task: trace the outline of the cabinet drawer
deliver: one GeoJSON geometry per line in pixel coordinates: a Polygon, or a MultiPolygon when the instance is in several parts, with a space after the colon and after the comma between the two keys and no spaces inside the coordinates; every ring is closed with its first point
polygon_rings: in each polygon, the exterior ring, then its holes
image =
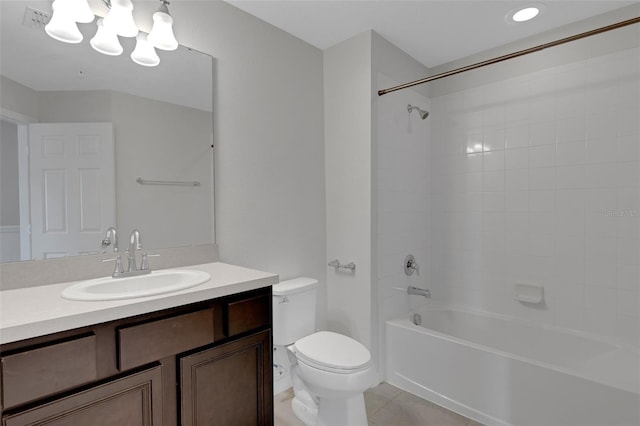
{"type": "Polygon", "coordinates": [[[2,404],[5,409],[26,402],[96,380],[97,376],[96,357],[96,335],[90,335],[72,340],[51,344],[14,354],[2,357],[2,404]]]}
{"type": "Polygon", "coordinates": [[[118,350],[119,370],[124,370],[159,360],[165,357],[213,343],[214,339],[214,321],[213,308],[200,311],[171,317],[146,323],[118,329],[118,350]]]}
{"type": "Polygon", "coordinates": [[[261,327],[269,326],[271,320],[270,305],[271,296],[263,294],[249,298],[230,302],[227,305],[228,318],[227,319],[229,337],[261,327]]]}

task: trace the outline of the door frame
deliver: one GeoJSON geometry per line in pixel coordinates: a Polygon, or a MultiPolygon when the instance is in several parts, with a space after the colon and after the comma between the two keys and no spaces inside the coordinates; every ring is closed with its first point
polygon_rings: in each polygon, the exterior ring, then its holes
{"type": "Polygon", "coordinates": [[[31,241],[30,202],[29,159],[29,141],[28,126],[33,123],[37,123],[38,119],[3,108],[0,108],[0,117],[17,125],[18,145],[18,161],[19,177],[18,181],[19,189],[19,218],[20,240],[20,260],[32,260],[31,241]]]}

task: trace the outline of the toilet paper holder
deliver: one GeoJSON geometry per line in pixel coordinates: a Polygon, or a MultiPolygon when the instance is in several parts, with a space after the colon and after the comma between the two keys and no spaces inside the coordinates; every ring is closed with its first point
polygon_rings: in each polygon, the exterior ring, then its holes
{"type": "Polygon", "coordinates": [[[335,259],[328,263],[328,266],[334,267],[336,271],[343,270],[353,272],[355,272],[356,266],[357,265],[353,262],[349,262],[348,264],[343,264],[337,259],[335,259]]]}

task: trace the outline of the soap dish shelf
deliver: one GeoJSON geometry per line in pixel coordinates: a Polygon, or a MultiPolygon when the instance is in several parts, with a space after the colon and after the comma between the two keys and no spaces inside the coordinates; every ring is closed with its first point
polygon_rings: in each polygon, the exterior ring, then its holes
{"type": "Polygon", "coordinates": [[[544,302],[544,287],[539,285],[529,284],[516,284],[514,291],[514,299],[520,302],[528,304],[540,304],[544,302]]]}

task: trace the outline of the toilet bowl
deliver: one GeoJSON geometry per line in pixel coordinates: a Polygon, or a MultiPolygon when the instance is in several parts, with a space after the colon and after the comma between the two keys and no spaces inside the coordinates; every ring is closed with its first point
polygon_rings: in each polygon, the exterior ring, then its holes
{"type": "Polygon", "coordinates": [[[367,419],[363,392],[377,383],[377,375],[368,350],[360,343],[346,336],[332,332],[323,331],[304,337],[288,347],[288,351],[294,355],[298,365],[295,370],[307,391],[317,400],[317,419],[312,424],[338,426],[367,426],[367,419]]]}
{"type": "Polygon", "coordinates": [[[300,278],[273,285],[274,345],[285,345],[291,365],[291,375],[294,393],[292,408],[295,415],[307,425],[332,426],[367,426],[367,420],[364,398],[364,391],[378,383],[378,377],[369,352],[365,346],[351,338],[337,333],[325,331],[315,332],[315,294],[318,281],[307,278],[300,278]]]}

